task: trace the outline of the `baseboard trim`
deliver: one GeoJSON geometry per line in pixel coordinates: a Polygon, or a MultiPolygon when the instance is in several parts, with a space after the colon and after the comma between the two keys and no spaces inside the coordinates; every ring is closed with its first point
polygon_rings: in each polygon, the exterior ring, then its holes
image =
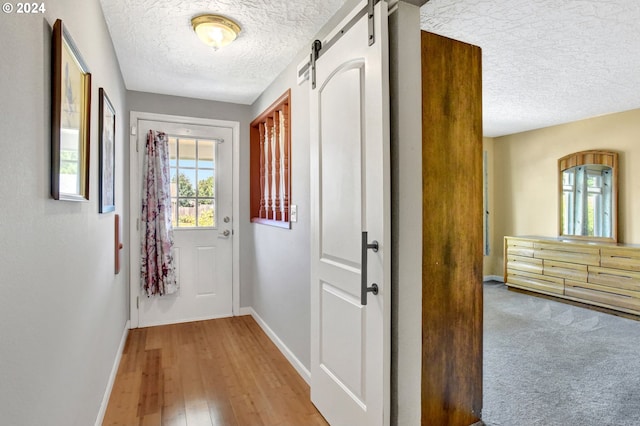
{"type": "Polygon", "coordinates": [[[99,412],[94,426],[101,426],[103,422],[106,411],[117,373],[120,363],[130,327],[130,320],[126,320],[124,331],[116,355],[114,362],[105,391],[99,412]]]}
{"type": "Polygon", "coordinates": [[[290,363],[298,373],[305,381],[306,383],[310,385],[311,373],[285,344],[258,314],[252,307],[240,307],[240,315],[251,315],[258,324],[290,363]]]}
{"type": "Polygon", "coordinates": [[[183,318],[167,321],[155,321],[143,324],[139,324],[139,328],[143,328],[161,326],[168,325],[185,323],[201,321],[206,321],[216,319],[227,318],[234,317],[233,312],[218,315],[197,317],[189,318],[183,318]]]}
{"type": "Polygon", "coordinates": [[[250,307],[240,307],[239,310],[239,316],[250,315],[252,315],[253,309],[250,307]]]}
{"type": "Polygon", "coordinates": [[[504,278],[503,276],[493,275],[488,275],[483,277],[483,282],[492,281],[504,282],[504,278]]]}

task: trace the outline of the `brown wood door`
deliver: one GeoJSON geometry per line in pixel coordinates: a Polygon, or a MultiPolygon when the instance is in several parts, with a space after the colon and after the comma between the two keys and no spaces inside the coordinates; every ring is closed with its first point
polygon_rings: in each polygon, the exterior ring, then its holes
{"type": "Polygon", "coordinates": [[[422,32],[421,47],[422,51],[423,177],[423,224],[422,405],[422,425],[468,426],[481,418],[482,398],[482,329],[483,312],[482,289],[483,246],[482,227],[482,113],[481,90],[481,48],[430,33],[422,32]]]}

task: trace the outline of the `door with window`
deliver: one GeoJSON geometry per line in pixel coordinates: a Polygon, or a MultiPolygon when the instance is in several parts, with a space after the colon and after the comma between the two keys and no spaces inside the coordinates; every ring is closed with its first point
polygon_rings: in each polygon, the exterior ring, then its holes
{"type": "Polygon", "coordinates": [[[172,121],[170,117],[163,119],[146,119],[142,116],[132,120],[137,137],[132,148],[131,181],[131,206],[132,218],[135,222],[131,229],[132,259],[131,277],[132,289],[132,327],[142,327],[231,316],[233,312],[232,257],[233,250],[232,203],[232,148],[234,127],[224,123],[212,121],[212,125],[192,124],[186,119],[172,121]],[[169,163],[171,178],[171,213],[174,241],[173,252],[179,291],[169,295],[147,297],[140,287],[140,231],[139,220],[141,205],[142,167],[148,130],[164,132],[169,136],[169,163]]]}

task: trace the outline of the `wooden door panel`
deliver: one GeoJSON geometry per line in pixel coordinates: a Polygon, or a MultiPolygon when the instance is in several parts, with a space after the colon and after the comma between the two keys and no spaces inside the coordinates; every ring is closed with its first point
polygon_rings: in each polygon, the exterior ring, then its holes
{"type": "Polygon", "coordinates": [[[482,268],[483,264],[482,209],[482,117],[481,90],[481,48],[422,31],[423,179],[423,308],[422,319],[423,331],[422,354],[422,424],[434,425],[467,426],[480,419],[482,404],[482,268]]]}

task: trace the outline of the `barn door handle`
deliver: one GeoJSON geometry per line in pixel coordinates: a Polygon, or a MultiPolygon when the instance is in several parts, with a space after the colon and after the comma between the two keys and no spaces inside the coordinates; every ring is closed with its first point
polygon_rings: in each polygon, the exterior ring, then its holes
{"type": "Polygon", "coordinates": [[[373,293],[374,295],[378,295],[378,286],[375,282],[370,286],[368,286],[367,272],[368,268],[368,250],[371,249],[375,252],[377,252],[379,248],[379,243],[375,240],[370,243],[368,241],[368,234],[365,230],[362,233],[362,262],[361,269],[362,267],[361,276],[361,302],[362,306],[367,305],[367,296],[369,292],[373,293]]]}

